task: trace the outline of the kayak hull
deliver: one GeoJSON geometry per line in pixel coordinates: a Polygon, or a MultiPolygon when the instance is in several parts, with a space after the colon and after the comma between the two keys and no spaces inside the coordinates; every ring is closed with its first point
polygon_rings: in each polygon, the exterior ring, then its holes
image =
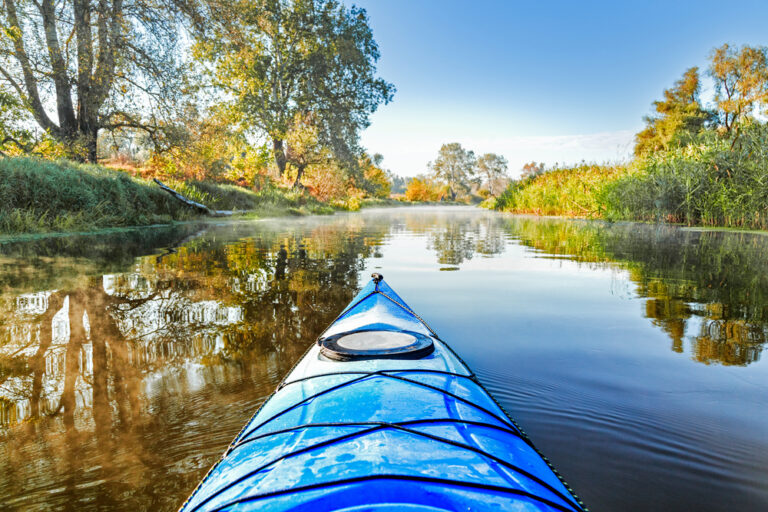
{"type": "MultiPolygon", "coordinates": [[[[529,441],[476,380],[473,374],[445,343],[434,336],[432,353],[414,360],[375,358],[339,362],[326,357],[319,345],[313,345],[268,400],[241,431],[218,464],[209,473],[181,509],[186,511],[241,510],[518,510],[523,511],[582,510],[577,501],[529,441]]],[[[353,316],[383,307],[381,302],[357,314],[353,303],[345,312],[355,329],[396,324],[379,322],[379,316],[366,323],[353,316]]],[[[404,327],[413,330],[412,319],[407,317],[404,327]]],[[[331,327],[332,335],[345,331],[331,327]]]]}

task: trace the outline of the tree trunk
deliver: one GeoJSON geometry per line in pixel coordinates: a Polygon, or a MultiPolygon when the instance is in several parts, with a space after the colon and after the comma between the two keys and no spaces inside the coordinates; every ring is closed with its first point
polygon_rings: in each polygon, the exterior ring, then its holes
{"type": "Polygon", "coordinates": [[[300,180],[303,175],[304,170],[306,166],[304,165],[301,165],[297,166],[297,175],[295,180],[292,186],[293,189],[296,189],[302,186],[300,182],[300,180]]]}
{"type": "Polygon", "coordinates": [[[281,176],[285,175],[286,163],[286,157],[284,147],[284,141],[281,139],[273,139],[273,151],[275,162],[279,170],[281,176]]]}
{"type": "Polygon", "coordinates": [[[97,139],[98,133],[98,129],[95,122],[94,123],[83,126],[83,132],[85,139],[85,147],[87,151],[86,158],[89,163],[97,163],[98,155],[97,148],[98,150],[98,143],[97,139]]]}

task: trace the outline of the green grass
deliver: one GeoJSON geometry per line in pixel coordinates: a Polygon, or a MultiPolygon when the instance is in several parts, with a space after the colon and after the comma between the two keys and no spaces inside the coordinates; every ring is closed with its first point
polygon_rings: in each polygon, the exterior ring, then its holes
{"type": "MultiPolygon", "coordinates": [[[[51,161],[33,158],[1,158],[0,163],[0,234],[39,233],[66,231],[86,231],[108,227],[139,226],[188,220],[199,217],[198,213],[172,197],[150,181],[134,178],[125,173],[96,165],[77,164],[69,161],[51,161]]],[[[213,209],[247,212],[246,217],[257,217],[333,213],[334,209],[303,193],[267,187],[258,192],[235,186],[201,182],[170,182],[166,183],[183,194],[213,209]]]]}
{"type": "Polygon", "coordinates": [[[124,173],[93,165],[81,165],[63,161],[55,162],[32,158],[5,158],[0,161],[0,233],[11,233],[82,230],[108,226],[142,225],[188,219],[193,214],[157,187],[144,181],[135,179],[124,173]]]}
{"type": "Polygon", "coordinates": [[[485,201],[484,206],[515,213],[531,213],[541,215],[554,215],[572,217],[600,217],[602,205],[599,199],[605,187],[610,183],[630,173],[626,166],[611,166],[583,165],[578,167],[556,169],[531,178],[512,183],[496,200],[485,201]]]}
{"type": "Polygon", "coordinates": [[[637,172],[624,177],[606,188],[601,200],[605,206],[605,216],[609,219],[628,219],[650,221],[668,221],[696,225],[733,227],[755,229],[768,229],[768,126],[756,125],[744,131],[739,141],[731,148],[731,142],[708,134],[696,144],[677,150],[653,155],[640,163],[637,172]]]}
{"type": "Polygon", "coordinates": [[[682,223],[688,225],[717,226],[747,229],[768,229],[768,125],[756,123],[743,129],[736,143],[707,130],[693,143],[683,148],[657,153],[623,166],[599,166],[589,165],[549,171],[530,179],[515,182],[496,200],[487,201],[484,206],[510,212],[560,216],[604,218],[608,220],[627,220],[682,223]]]}

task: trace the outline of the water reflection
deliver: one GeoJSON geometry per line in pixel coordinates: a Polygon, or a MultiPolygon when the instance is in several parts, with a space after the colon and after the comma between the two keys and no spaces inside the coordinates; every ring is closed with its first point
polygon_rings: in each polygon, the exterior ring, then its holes
{"type": "MultiPolygon", "coordinates": [[[[179,459],[167,458],[168,445],[157,451],[159,437],[167,438],[167,430],[201,427],[193,418],[197,392],[213,385],[234,386],[235,403],[245,400],[245,406],[224,418],[209,417],[201,429],[207,436],[219,422],[241,424],[305,349],[307,345],[354,295],[361,261],[372,253],[377,234],[362,236],[347,224],[302,232],[265,232],[244,239],[225,229],[162,252],[132,259],[123,272],[70,278],[66,271],[54,289],[2,296],[4,324],[0,327],[0,424],[21,426],[6,431],[2,465],[10,470],[0,484],[0,492],[22,508],[55,503],[79,508],[89,502],[126,507],[132,502],[174,508],[211,461],[209,450],[186,442],[189,453],[179,459]],[[188,467],[173,478],[157,481],[153,474],[170,463],[188,467]],[[34,466],[10,462],[35,460],[34,466]]],[[[83,267],[77,256],[61,266],[83,267]]],[[[18,280],[13,287],[27,288],[18,280]]]]}
{"type": "Polygon", "coordinates": [[[12,507],[174,509],[311,342],[354,295],[367,260],[384,257],[384,249],[403,237],[419,240],[418,255],[426,253],[436,269],[459,270],[477,256],[498,258],[513,245],[523,245],[537,257],[575,260],[587,266],[616,268],[625,273],[645,302],[644,316],[669,336],[672,352],[687,353],[697,362],[744,366],[759,360],[768,330],[768,238],[756,235],[513,217],[457,210],[406,210],[320,219],[201,226],[185,225],[169,230],[118,233],[107,237],[64,238],[0,245],[0,464],[6,470],[0,482],[0,499],[12,507]]]}
{"type": "Polygon", "coordinates": [[[684,230],[676,227],[633,224],[612,225],[594,222],[539,220],[524,217],[510,219],[509,229],[524,244],[541,251],[543,257],[562,256],[585,263],[609,265],[627,270],[629,278],[636,284],[636,295],[646,298],[644,315],[669,335],[673,352],[684,353],[687,338],[689,352],[695,361],[728,365],[747,365],[758,360],[768,335],[768,236],[756,233],[684,230]]]}

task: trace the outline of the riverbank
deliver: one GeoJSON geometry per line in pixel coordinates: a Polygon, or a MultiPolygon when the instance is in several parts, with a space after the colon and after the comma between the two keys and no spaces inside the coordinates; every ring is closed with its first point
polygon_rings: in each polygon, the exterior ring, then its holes
{"type": "MultiPolygon", "coordinates": [[[[96,165],[87,165],[64,161],[51,161],[33,158],[0,158],[0,235],[36,234],[62,232],[85,232],[103,229],[168,224],[206,218],[202,215],[174,198],[151,181],[133,177],[126,173],[96,165]]],[[[293,215],[328,214],[338,210],[360,208],[360,202],[348,205],[341,203],[332,205],[323,203],[303,192],[266,187],[257,192],[233,185],[204,182],[180,182],[168,181],[168,185],[187,197],[214,210],[232,210],[235,218],[257,218],[293,215]]]]}
{"type": "Polygon", "coordinates": [[[756,125],[744,130],[737,142],[722,138],[713,133],[705,133],[697,143],[673,150],[656,152],[623,165],[606,166],[590,165],[556,169],[514,182],[495,200],[486,202],[484,206],[501,211],[590,218],[601,218],[612,221],[623,220],[678,223],[683,225],[766,230],[768,224],[768,126],[756,125]]]}

